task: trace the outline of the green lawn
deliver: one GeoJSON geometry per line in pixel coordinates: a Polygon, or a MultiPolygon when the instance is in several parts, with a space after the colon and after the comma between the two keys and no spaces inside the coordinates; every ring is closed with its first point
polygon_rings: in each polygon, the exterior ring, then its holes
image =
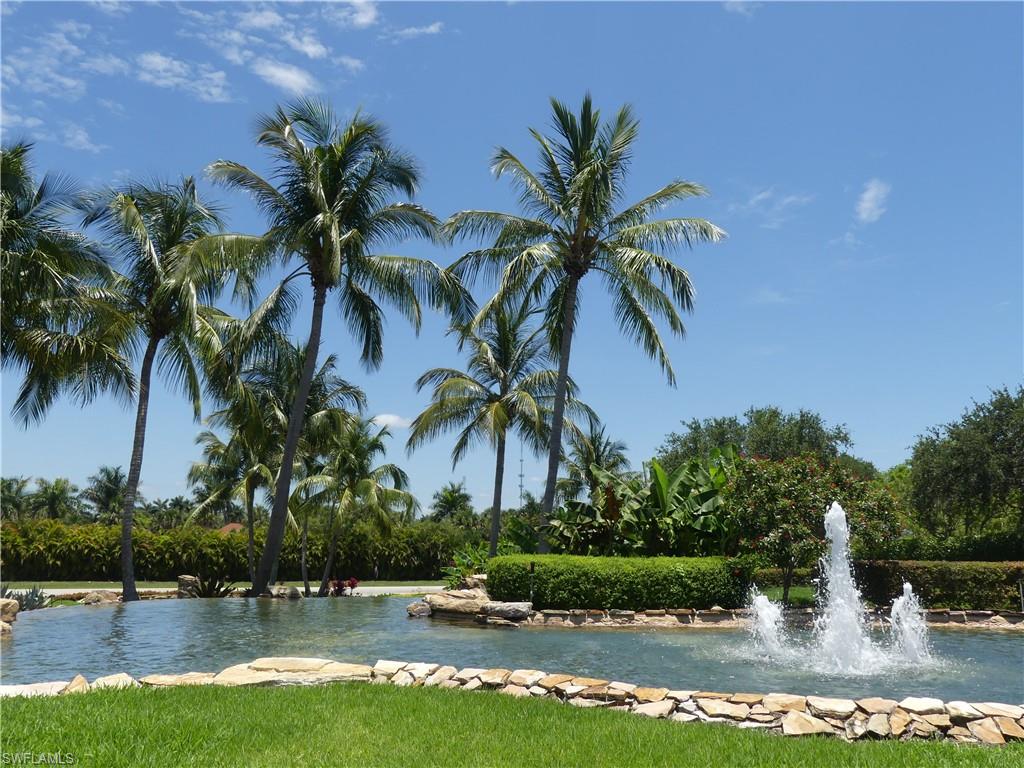
{"type": "MultiPolygon", "coordinates": [[[[790,589],[790,604],[794,607],[813,607],[815,604],[815,588],[812,586],[792,586],[790,589]]],[[[770,587],[762,590],[763,592],[770,600],[778,602],[782,600],[783,591],[782,587],[770,587]]]]}
{"type": "MultiPolygon", "coordinates": [[[[29,589],[37,585],[45,591],[49,589],[78,589],[85,591],[103,589],[121,589],[121,582],[75,581],[53,581],[33,582],[15,581],[8,584],[11,589],[18,590],[29,589]]],[[[430,580],[418,581],[405,581],[369,580],[360,582],[360,586],[373,587],[412,586],[418,587],[425,586],[441,586],[443,582],[430,580]]],[[[142,581],[136,583],[139,590],[147,590],[173,588],[177,586],[176,582],[142,581]]],[[[302,587],[302,581],[285,581],[285,585],[302,587]]],[[[319,585],[319,578],[311,582],[311,588],[316,589],[319,585]]],[[[239,586],[244,586],[243,582],[238,582],[239,586]]]]}
{"type": "Polygon", "coordinates": [[[111,690],[54,698],[3,700],[2,748],[5,753],[71,753],[81,766],[205,766],[298,766],[394,766],[483,768],[489,766],[635,766],[642,767],[797,766],[839,768],[846,766],[1018,766],[1024,758],[1024,747],[997,749],[919,742],[880,742],[849,744],[830,738],[793,739],[729,727],[656,721],[625,713],[576,708],[552,701],[515,699],[497,694],[354,683],[314,687],[250,688],[198,687],[194,688],[111,690]]]}

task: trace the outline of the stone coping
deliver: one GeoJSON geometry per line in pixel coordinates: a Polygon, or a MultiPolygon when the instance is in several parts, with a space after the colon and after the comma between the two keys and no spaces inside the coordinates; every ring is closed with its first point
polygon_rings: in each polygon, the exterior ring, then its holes
{"type": "Polygon", "coordinates": [[[581,708],[602,708],[683,723],[704,722],[767,730],[787,736],[822,735],[852,741],[864,739],[929,739],[971,744],[999,745],[1024,739],[1024,706],[989,702],[944,701],[926,697],[846,699],[788,694],[676,690],[532,669],[460,668],[433,663],[379,660],[373,665],[341,662],[324,658],[264,657],[219,671],[148,675],[137,680],[122,672],[89,681],[80,674],[70,681],[0,686],[0,696],[51,696],[81,693],[104,688],[159,687],[186,685],[314,685],[342,682],[433,687],[470,691],[489,690],[520,698],[548,698],[581,708]]]}

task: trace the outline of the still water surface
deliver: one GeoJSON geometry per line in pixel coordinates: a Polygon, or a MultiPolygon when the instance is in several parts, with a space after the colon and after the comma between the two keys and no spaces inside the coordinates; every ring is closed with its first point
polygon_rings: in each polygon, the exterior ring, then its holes
{"type": "Polygon", "coordinates": [[[20,613],[12,636],[0,645],[0,681],[6,684],[69,679],[79,672],[89,678],[122,671],[137,677],[154,672],[215,671],[262,656],[313,656],[371,664],[382,658],[484,667],[531,668],[686,689],[765,692],[776,691],[838,696],[879,696],[932,695],[943,700],[1024,702],[1024,637],[1019,633],[933,629],[930,639],[936,662],[925,667],[857,677],[828,676],[801,667],[783,666],[760,657],[745,631],[732,629],[626,630],[531,628],[512,630],[406,617],[407,598],[343,598],[295,600],[162,600],[110,605],[65,607],[20,613]]]}

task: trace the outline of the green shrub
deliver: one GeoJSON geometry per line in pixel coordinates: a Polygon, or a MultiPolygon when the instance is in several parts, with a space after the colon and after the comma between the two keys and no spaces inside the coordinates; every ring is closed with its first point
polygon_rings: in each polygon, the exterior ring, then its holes
{"type": "Polygon", "coordinates": [[[532,601],[535,609],[620,609],[635,610],[677,608],[737,607],[744,603],[749,586],[751,570],[749,562],[740,558],[628,558],[557,555],[513,555],[493,558],[488,565],[488,591],[494,600],[532,601]]]}
{"type": "MultiPolygon", "coordinates": [[[[120,527],[94,524],[66,525],[57,521],[42,520],[20,523],[4,523],[0,535],[0,558],[5,579],[28,581],[120,580],[120,527]]],[[[454,552],[467,544],[467,534],[450,524],[418,520],[412,524],[396,527],[390,536],[382,536],[370,523],[356,523],[345,528],[340,535],[335,574],[344,578],[406,580],[439,578],[443,567],[451,564],[454,552]]],[[[133,536],[136,579],[173,582],[180,574],[202,574],[208,577],[241,582],[248,581],[245,532],[223,534],[197,526],[186,526],[159,533],[137,528],[133,536]]],[[[300,579],[300,549],[298,533],[288,530],[280,556],[278,577],[283,580],[300,579]]],[[[319,581],[326,558],[327,545],[324,536],[310,532],[307,555],[310,579],[319,581]]],[[[256,535],[257,559],[261,552],[266,531],[259,529],[256,535]]]]}
{"type": "Polygon", "coordinates": [[[991,562],[1008,561],[1024,556],[1024,533],[1017,531],[987,532],[979,534],[936,537],[922,530],[908,536],[886,540],[871,548],[862,548],[854,553],[861,559],[977,561],[991,562]]]}
{"type": "Polygon", "coordinates": [[[902,584],[909,581],[925,606],[983,610],[1020,610],[1019,580],[1024,579],[1024,562],[885,561],[855,562],[855,575],[864,597],[878,605],[887,605],[902,592],[902,584]]]}
{"type": "MultiPolygon", "coordinates": [[[[783,587],[784,571],[779,568],[759,568],[754,571],[753,582],[759,588],[766,588],[783,587]]],[[[809,568],[798,568],[793,571],[792,578],[792,585],[807,586],[811,585],[813,579],[817,577],[817,569],[809,568]]]]}

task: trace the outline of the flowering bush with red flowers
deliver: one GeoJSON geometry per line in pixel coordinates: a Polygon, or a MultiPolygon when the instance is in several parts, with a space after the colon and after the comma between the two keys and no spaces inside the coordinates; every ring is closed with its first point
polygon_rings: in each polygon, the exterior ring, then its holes
{"type": "Polygon", "coordinates": [[[353,577],[344,580],[336,579],[330,581],[329,585],[330,589],[329,592],[331,596],[343,596],[347,594],[351,595],[359,584],[359,580],[353,577]]]}

